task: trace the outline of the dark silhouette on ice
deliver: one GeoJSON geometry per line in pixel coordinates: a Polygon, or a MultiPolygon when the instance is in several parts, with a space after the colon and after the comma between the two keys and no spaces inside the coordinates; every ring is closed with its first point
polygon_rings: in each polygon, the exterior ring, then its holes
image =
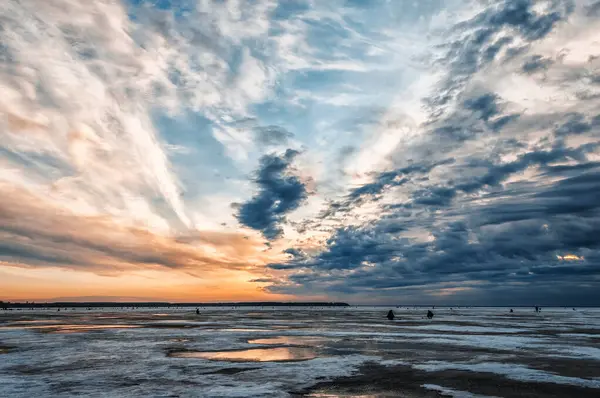
{"type": "Polygon", "coordinates": [[[395,316],[392,310],[389,310],[388,315],[387,313],[387,318],[388,320],[392,320],[396,317],[395,316]]]}
{"type": "Polygon", "coordinates": [[[432,319],[434,317],[434,313],[430,310],[428,310],[427,314],[427,318],[430,319],[432,319]]]}

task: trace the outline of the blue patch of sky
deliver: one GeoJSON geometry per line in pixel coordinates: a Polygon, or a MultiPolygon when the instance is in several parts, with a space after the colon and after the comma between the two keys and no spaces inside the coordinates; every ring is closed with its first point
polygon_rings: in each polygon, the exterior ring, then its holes
{"type": "Polygon", "coordinates": [[[273,20],[284,20],[293,18],[298,16],[309,10],[310,6],[308,2],[303,0],[286,0],[288,1],[279,2],[272,15],[273,20]]]}
{"type": "Polygon", "coordinates": [[[190,11],[194,9],[196,5],[196,0],[125,0],[125,5],[128,10],[128,16],[132,21],[136,21],[136,9],[140,7],[149,7],[164,11],[170,10],[176,18],[183,17],[190,11]]]}
{"type": "Polygon", "coordinates": [[[207,194],[232,193],[229,181],[233,179],[241,179],[245,177],[244,173],[239,170],[227,154],[224,147],[212,134],[213,125],[211,121],[198,114],[192,113],[187,114],[173,118],[163,114],[155,115],[154,123],[160,133],[161,140],[169,145],[185,148],[181,151],[175,149],[168,152],[169,159],[184,187],[183,197],[185,201],[190,201],[207,194]]]}
{"type": "Polygon", "coordinates": [[[358,146],[369,132],[363,126],[378,122],[377,116],[373,116],[373,109],[386,109],[389,105],[405,80],[398,71],[373,74],[341,71],[306,71],[301,73],[295,72],[289,77],[288,88],[270,100],[252,107],[252,111],[264,125],[274,124],[285,128],[294,134],[296,139],[303,145],[314,150],[336,151],[348,145],[358,146]],[[350,104],[334,104],[323,102],[323,98],[329,98],[347,90],[344,85],[355,85],[366,90],[348,94],[357,96],[357,101],[350,104]],[[302,106],[291,103],[291,97],[300,90],[309,94],[300,101],[302,106]]]}

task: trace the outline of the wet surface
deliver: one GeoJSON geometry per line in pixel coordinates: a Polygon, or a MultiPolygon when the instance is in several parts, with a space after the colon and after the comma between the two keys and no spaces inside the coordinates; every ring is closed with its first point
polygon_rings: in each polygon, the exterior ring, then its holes
{"type": "Polygon", "coordinates": [[[576,386],[538,382],[527,382],[503,378],[491,372],[472,372],[450,371],[428,372],[413,369],[408,366],[398,366],[384,367],[371,362],[361,368],[360,373],[354,376],[339,378],[332,382],[319,383],[308,391],[298,392],[295,396],[312,397],[417,397],[483,397],[554,398],[571,397],[594,398],[598,397],[598,389],[576,386]]]}
{"type": "Polygon", "coordinates": [[[206,307],[196,316],[195,308],[109,309],[46,311],[0,311],[0,396],[21,397],[42,396],[120,396],[135,397],[158,396],[280,397],[295,396],[373,396],[438,397],[453,392],[508,397],[600,396],[600,309],[547,309],[536,315],[531,308],[517,308],[512,315],[504,308],[436,308],[434,320],[426,319],[426,308],[395,308],[396,320],[385,320],[388,307],[310,308],[256,308],[206,307]]]}
{"type": "Polygon", "coordinates": [[[123,324],[115,325],[106,325],[72,324],[53,324],[35,325],[26,324],[22,325],[13,325],[2,327],[0,327],[0,330],[15,329],[30,329],[37,330],[44,333],[82,333],[96,330],[119,329],[135,328],[140,326],[134,325],[127,325],[123,324]]]}
{"type": "Polygon", "coordinates": [[[328,340],[321,337],[311,336],[280,336],[276,337],[259,339],[252,339],[248,341],[249,344],[272,345],[298,345],[317,346],[325,344],[328,340]]]}
{"type": "Polygon", "coordinates": [[[168,355],[175,358],[195,358],[222,361],[241,362],[268,362],[291,361],[302,361],[316,358],[317,354],[312,349],[297,347],[277,347],[279,348],[253,349],[233,351],[209,352],[197,352],[191,351],[173,352],[168,355]]]}

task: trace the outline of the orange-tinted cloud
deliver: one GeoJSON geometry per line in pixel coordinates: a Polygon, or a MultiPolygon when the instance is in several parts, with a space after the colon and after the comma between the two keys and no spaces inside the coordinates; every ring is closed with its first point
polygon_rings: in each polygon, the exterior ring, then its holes
{"type": "Polygon", "coordinates": [[[273,260],[273,253],[263,251],[264,247],[258,239],[238,233],[195,231],[184,234],[162,235],[145,229],[122,224],[107,216],[84,216],[75,214],[29,192],[6,185],[0,185],[2,193],[0,200],[0,260],[27,267],[44,267],[49,266],[91,271],[100,274],[113,274],[122,271],[157,269],[173,269],[186,270],[193,274],[214,272],[225,269],[250,271],[259,269],[267,262],[273,260]]]}

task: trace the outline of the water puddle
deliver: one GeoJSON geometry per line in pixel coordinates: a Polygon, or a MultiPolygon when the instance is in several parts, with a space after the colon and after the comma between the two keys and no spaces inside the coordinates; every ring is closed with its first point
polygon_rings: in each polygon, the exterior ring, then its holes
{"type": "Polygon", "coordinates": [[[113,325],[62,325],[53,329],[48,332],[51,333],[58,333],[62,334],[79,333],[83,333],[89,331],[96,330],[119,329],[124,329],[137,328],[140,326],[134,325],[124,325],[115,324],[113,325]]]}
{"type": "Polygon", "coordinates": [[[312,398],[378,398],[382,397],[392,396],[394,395],[381,394],[377,394],[357,395],[353,394],[333,393],[313,393],[306,396],[312,398]]]}
{"type": "Polygon", "coordinates": [[[16,321],[13,321],[14,324],[38,324],[51,323],[55,324],[57,322],[54,320],[20,320],[16,321]]]}
{"type": "Polygon", "coordinates": [[[218,331],[229,332],[261,332],[268,331],[268,329],[250,328],[226,328],[222,329],[218,329],[218,331]]]}
{"type": "Polygon", "coordinates": [[[313,336],[278,336],[280,337],[265,338],[253,339],[247,342],[251,344],[272,345],[305,345],[314,346],[323,345],[327,340],[326,338],[313,336]]]}
{"type": "Polygon", "coordinates": [[[335,393],[313,393],[306,396],[312,398],[378,398],[382,397],[392,396],[394,395],[388,395],[383,393],[381,394],[377,394],[357,395],[353,394],[335,393]]]}
{"type": "Polygon", "coordinates": [[[21,325],[13,325],[0,327],[0,330],[28,329],[33,330],[38,330],[53,333],[80,331],[82,332],[90,330],[113,329],[138,328],[138,325],[116,324],[95,325],[79,324],[60,324],[38,325],[32,325],[25,324],[21,325]]]}
{"type": "Polygon", "coordinates": [[[231,351],[209,352],[187,351],[169,353],[169,357],[182,358],[194,358],[223,361],[238,362],[268,362],[291,361],[300,361],[312,359],[317,357],[316,353],[311,348],[293,347],[277,347],[279,348],[254,349],[231,351]]]}

